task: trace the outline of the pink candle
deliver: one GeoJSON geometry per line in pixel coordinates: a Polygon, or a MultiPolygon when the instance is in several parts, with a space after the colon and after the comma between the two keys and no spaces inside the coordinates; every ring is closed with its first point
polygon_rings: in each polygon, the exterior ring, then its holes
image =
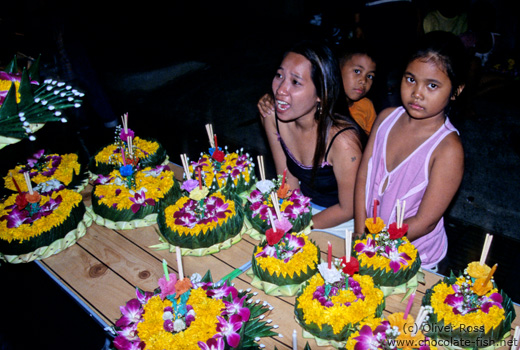
{"type": "Polygon", "coordinates": [[[201,172],[201,168],[199,165],[198,169],[199,185],[199,189],[202,189],[202,181],[201,172]]]}
{"type": "Polygon", "coordinates": [[[330,242],[328,242],[328,268],[331,269],[332,257],[332,247],[330,242]]]}
{"type": "Polygon", "coordinates": [[[415,297],[415,293],[412,293],[410,297],[406,308],[405,311],[403,318],[406,320],[410,311],[415,297]]]}
{"type": "Polygon", "coordinates": [[[377,206],[379,203],[380,202],[376,199],[374,199],[373,214],[373,222],[374,224],[378,221],[376,219],[377,217],[377,206]]]}
{"type": "Polygon", "coordinates": [[[217,140],[217,136],[215,133],[214,138],[215,150],[219,149],[218,148],[217,140]]]}

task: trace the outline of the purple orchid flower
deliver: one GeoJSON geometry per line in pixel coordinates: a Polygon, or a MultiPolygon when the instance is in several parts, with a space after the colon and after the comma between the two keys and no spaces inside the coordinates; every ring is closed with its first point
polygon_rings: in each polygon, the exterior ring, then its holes
{"type": "Polygon", "coordinates": [[[225,284],[216,288],[207,291],[208,296],[212,297],[215,299],[222,299],[231,294],[232,298],[236,298],[238,294],[238,292],[235,287],[226,285],[225,284]]]}
{"type": "Polygon", "coordinates": [[[155,206],[155,201],[151,198],[146,198],[145,194],[146,190],[142,188],[139,192],[130,191],[130,193],[135,195],[132,197],[128,198],[134,203],[131,207],[131,209],[134,214],[138,212],[141,207],[145,207],[147,205],[155,206]]]}
{"type": "Polygon", "coordinates": [[[45,150],[43,148],[32,155],[32,157],[27,159],[27,165],[31,168],[32,168],[37,164],[40,159],[44,154],[45,150]]]}
{"type": "Polygon", "coordinates": [[[118,320],[116,322],[116,327],[125,327],[133,323],[137,323],[140,319],[143,311],[141,307],[141,303],[135,298],[128,301],[125,306],[120,306],[120,310],[123,316],[118,320]]]}
{"type": "Polygon", "coordinates": [[[385,333],[374,333],[369,325],[364,325],[359,332],[359,336],[353,339],[358,341],[355,345],[354,350],[376,350],[381,348],[381,342],[386,339],[385,333]]]}
{"type": "Polygon", "coordinates": [[[201,341],[198,342],[198,346],[203,350],[224,350],[225,348],[225,343],[223,339],[221,338],[211,338],[205,343],[201,341]]]}
{"type": "Polygon", "coordinates": [[[230,317],[229,321],[222,317],[217,316],[218,321],[216,330],[220,333],[214,336],[217,337],[225,337],[227,342],[232,348],[236,348],[240,343],[241,338],[238,332],[242,327],[243,323],[240,315],[236,314],[230,317]]]}
{"type": "Polygon", "coordinates": [[[119,335],[124,337],[128,340],[133,342],[141,339],[138,336],[137,327],[137,323],[131,323],[131,324],[122,328],[121,329],[118,333],[119,335]]]}
{"type": "Polygon", "coordinates": [[[145,345],[145,343],[139,340],[139,341],[132,342],[126,339],[125,337],[121,336],[117,336],[116,338],[115,336],[113,343],[115,347],[119,350],[140,350],[144,349],[145,345]]]}
{"type": "Polygon", "coordinates": [[[183,226],[185,227],[192,228],[196,225],[197,221],[196,217],[192,214],[188,213],[184,213],[180,211],[175,213],[174,214],[175,222],[174,220],[175,225],[183,226]]]}
{"type": "Polygon", "coordinates": [[[127,132],[124,131],[124,129],[122,129],[120,134],[120,138],[123,142],[127,142],[129,136],[133,139],[135,135],[134,131],[130,129],[127,129],[127,132]]]}
{"type": "Polygon", "coordinates": [[[99,174],[97,179],[94,182],[95,185],[99,184],[103,185],[108,183],[113,180],[113,177],[107,176],[106,176],[99,174]]]}
{"type": "Polygon", "coordinates": [[[235,315],[235,314],[240,316],[242,321],[245,322],[249,321],[250,315],[250,309],[246,307],[243,307],[246,296],[241,297],[243,298],[233,298],[233,302],[225,301],[224,299],[224,303],[226,306],[226,308],[222,315],[235,315]]]}
{"type": "Polygon", "coordinates": [[[481,310],[485,313],[489,313],[489,309],[493,306],[498,306],[499,308],[503,308],[502,305],[503,299],[501,294],[497,293],[494,293],[489,296],[490,297],[484,296],[480,298],[482,302],[481,310]]]}
{"type": "Polygon", "coordinates": [[[381,255],[391,260],[389,266],[393,271],[395,273],[397,273],[402,265],[408,265],[408,261],[412,260],[411,259],[406,253],[399,253],[397,247],[393,246],[385,246],[385,251],[381,255]]]}
{"type": "Polygon", "coordinates": [[[142,291],[141,289],[137,288],[136,289],[136,296],[139,302],[144,305],[145,304],[147,303],[149,299],[153,296],[153,293],[148,291],[142,291]]]}
{"type": "Polygon", "coordinates": [[[24,210],[18,210],[17,208],[13,208],[11,212],[8,214],[1,217],[0,220],[7,220],[7,228],[16,228],[26,223],[30,223],[32,221],[30,217],[28,217],[28,212],[24,210]]]}
{"type": "Polygon", "coordinates": [[[375,241],[370,237],[368,237],[367,240],[366,244],[362,243],[361,242],[356,244],[354,248],[357,253],[363,253],[369,257],[369,258],[373,257],[376,253],[377,249],[375,241]]]}
{"type": "Polygon", "coordinates": [[[255,256],[258,257],[266,257],[270,256],[273,257],[278,258],[277,253],[276,247],[274,246],[266,245],[262,251],[255,256]]]}
{"type": "Polygon", "coordinates": [[[248,201],[252,203],[262,202],[263,201],[263,197],[262,193],[258,190],[253,190],[248,197],[248,201]]]}

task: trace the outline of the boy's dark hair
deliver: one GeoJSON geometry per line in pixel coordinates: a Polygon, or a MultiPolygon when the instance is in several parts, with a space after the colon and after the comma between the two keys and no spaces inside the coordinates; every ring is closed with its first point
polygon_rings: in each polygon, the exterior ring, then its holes
{"type": "Polygon", "coordinates": [[[377,61],[375,51],[365,40],[361,39],[351,39],[343,43],[341,47],[337,49],[336,54],[338,58],[339,64],[341,68],[352,56],[357,54],[366,55],[373,61],[377,64],[377,61]]]}

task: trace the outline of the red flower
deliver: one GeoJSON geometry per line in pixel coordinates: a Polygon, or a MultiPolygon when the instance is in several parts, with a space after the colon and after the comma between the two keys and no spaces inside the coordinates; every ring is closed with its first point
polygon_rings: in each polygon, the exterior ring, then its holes
{"type": "Polygon", "coordinates": [[[213,159],[220,163],[224,161],[225,157],[225,156],[224,152],[218,149],[217,149],[213,152],[212,157],[213,159]]]}
{"type": "Polygon", "coordinates": [[[342,263],[343,267],[342,271],[347,274],[351,276],[358,272],[359,270],[359,262],[356,258],[352,256],[351,255],[350,260],[347,264],[346,260],[346,256],[342,257],[342,263]]]}
{"type": "Polygon", "coordinates": [[[408,229],[408,225],[407,224],[403,224],[401,228],[397,228],[397,223],[393,222],[395,223],[390,224],[388,228],[389,236],[390,234],[390,239],[398,239],[404,236],[406,233],[408,229]]]}
{"type": "Polygon", "coordinates": [[[285,233],[283,230],[279,229],[276,231],[275,232],[273,228],[271,228],[266,231],[266,237],[268,244],[272,246],[273,245],[277,244],[282,238],[285,234],[285,233]]]}
{"type": "Polygon", "coordinates": [[[17,195],[16,199],[16,203],[18,210],[22,210],[27,206],[28,202],[25,196],[25,193],[21,193],[17,195]]]}

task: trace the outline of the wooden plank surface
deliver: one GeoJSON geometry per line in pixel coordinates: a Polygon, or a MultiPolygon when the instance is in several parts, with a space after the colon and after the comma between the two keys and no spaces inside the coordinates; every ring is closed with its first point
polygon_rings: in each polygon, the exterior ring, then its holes
{"type": "MultiPolygon", "coordinates": [[[[43,260],[41,266],[58,279],[74,295],[109,325],[113,325],[120,316],[119,307],[135,296],[135,287],[150,291],[157,287],[157,281],[163,274],[162,259],[167,260],[169,271],[178,272],[176,253],[165,250],[157,250],[150,247],[159,243],[158,231],[157,225],[133,230],[113,230],[93,224],[88,230],[86,235],[70,248],[58,254],[43,260]]],[[[271,320],[280,336],[262,338],[261,342],[268,349],[292,349],[292,331],[297,329],[298,339],[298,349],[302,349],[307,341],[312,348],[317,348],[315,341],[303,338],[301,328],[294,319],[294,297],[272,297],[252,287],[250,277],[243,273],[233,280],[238,289],[251,289],[256,295],[253,300],[267,303],[274,308],[266,317],[271,320]]],[[[195,273],[203,274],[210,268],[214,281],[218,281],[229,273],[249,262],[254,248],[259,242],[245,234],[241,241],[231,247],[216,254],[202,257],[186,256],[182,258],[185,276],[195,273]]],[[[321,232],[312,231],[309,236],[321,247],[322,259],[326,259],[327,242],[331,241],[333,257],[342,257],[345,252],[344,239],[321,232]]],[[[425,270],[426,283],[418,288],[411,311],[411,315],[417,315],[425,291],[442,277],[425,270]]],[[[402,294],[387,297],[385,315],[404,311],[407,301],[402,301],[402,294]]],[[[176,177],[181,178],[182,170],[177,166],[173,165],[176,177]]],[[[85,192],[85,203],[90,204],[89,187],[85,192]]],[[[514,321],[513,328],[520,325],[518,316],[514,321]]],[[[520,308],[515,304],[516,313],[520,315],[520,308]]],[[[319,347],[324,350],[332,350],[334,347],[319,347]]]]}

